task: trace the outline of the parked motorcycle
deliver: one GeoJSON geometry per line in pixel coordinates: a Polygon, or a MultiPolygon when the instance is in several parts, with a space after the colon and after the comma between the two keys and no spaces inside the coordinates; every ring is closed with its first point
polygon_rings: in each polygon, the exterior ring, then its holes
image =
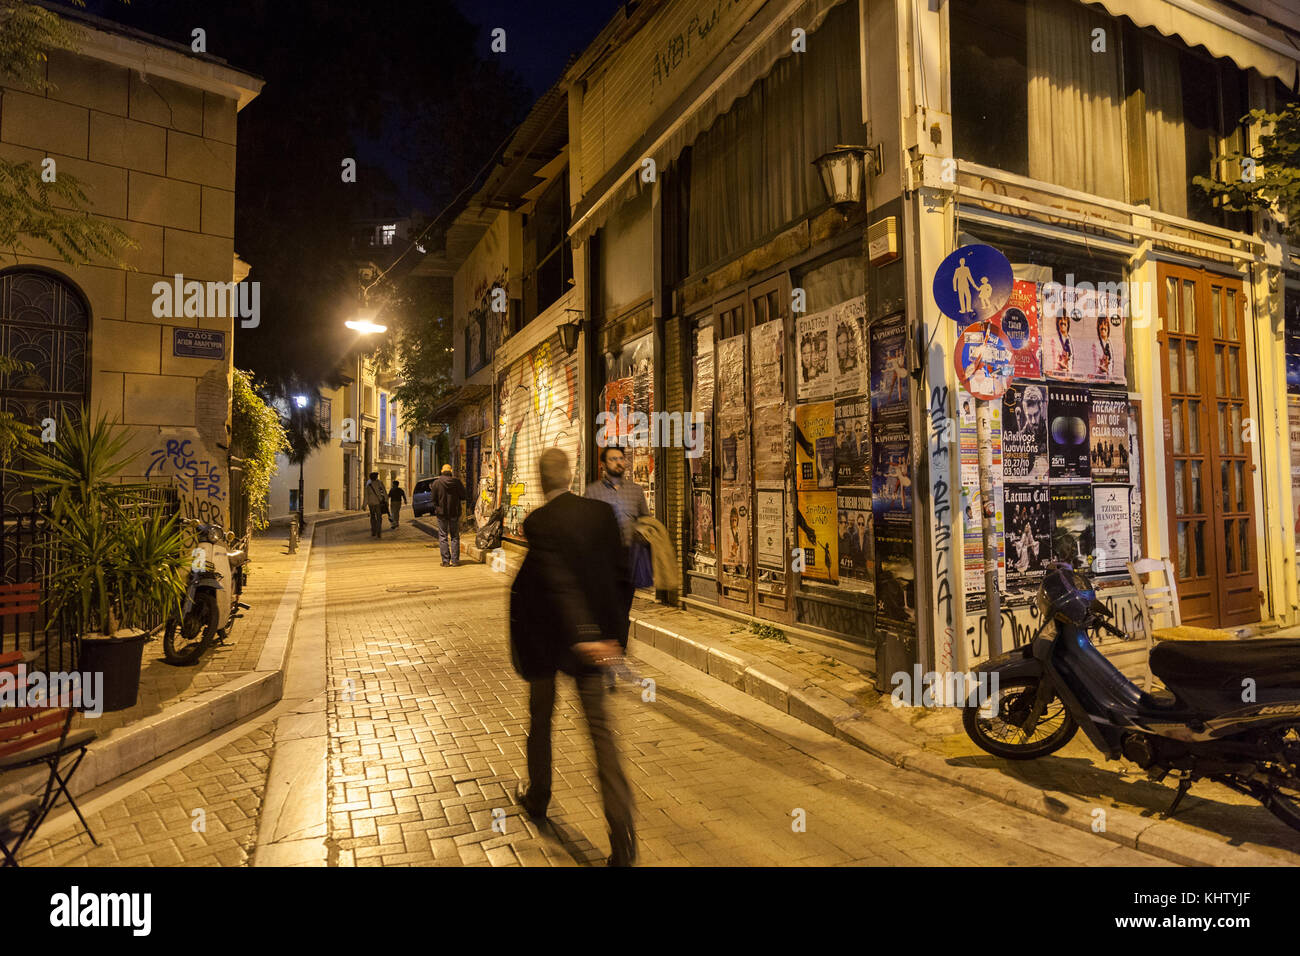
{"type": "Polygon", "coordinates": [[[1131,760],[1158,782],[1173,772],[1179,776],[1178,791],[1164,817],[1172,815],[1195,780],[1211,779],[1252,797],[1289,826],[1300,830],[1300,644],[1283,638],[1236,641],[1158,642],[1150,653],[1150,667],[1168,691],[1142,692],[1094,647],[1088,631],[1096,627],[1127,638],[1106,620],[1110,612],[1099,600],[1087,575],[1064,562],[1048,567],[1036,599],[1043,623],[1030,643],[976,667],[976,674],[997,675],[996,696],[981,700],[978,689],[967,699],[962,720],[968,736],[985,752],[1010,759],[1033,759],[1053,753],[1070,741],[1079,728],[1107,758],[1131,760]]]}
{"type": "Polygon", "coordinates": [[[172,664],[193,664],[212,644],[226,642],[234,622],[250,606],[239,601],[246,580],[247,536],[238,543],[232,531],[224,533],[219,525],[199,523],[183,518],[184,523],[195,527],[197,540],[188,577],[186,594],[179,621],[173,618],[166,623],[163,645],[165,659],[172,664]]]}

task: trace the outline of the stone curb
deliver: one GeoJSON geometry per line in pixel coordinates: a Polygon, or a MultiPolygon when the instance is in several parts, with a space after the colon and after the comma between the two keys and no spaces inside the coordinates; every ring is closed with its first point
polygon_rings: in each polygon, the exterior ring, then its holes
{"type": "Polygon", "coordinates": [[[110,736],[92,742],[69,788],[78,797],[218,730],[235,723],[280,700],[283,692],[284,669],[317,526],[362,516],[346,515],[310,522],[312,534],[302,539],[279,605],[254,671],[234,678],[220,686],[164,708],[160,712],[116,730],[110,736]]]}
{"type": "Polygon", "coordinates": [[[1044,791],[990,768],[959,767],[876,724],[868,713],[813,684],[749,654],[686,637],[634,616],[632,636],[814,727],[895,766],[951,783],[977,794],[1081,830],[1093,832],[1095,809],[1105,810],[1105,829],[1097,834],[1113,842],[1177,864],[1189,866],[1284,866],[1278,858],[1243,847],[1228,844],[1226,838],[1165,821],[1054,791],[1044,791]]]}

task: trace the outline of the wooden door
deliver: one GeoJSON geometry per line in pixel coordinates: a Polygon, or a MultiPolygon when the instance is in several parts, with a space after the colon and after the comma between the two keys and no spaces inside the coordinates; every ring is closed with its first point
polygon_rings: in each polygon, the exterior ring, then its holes
{"type": "Polygon", "coordinates": [[[1240,280],[1196,269],[1161,264],[1159,274],[1162,329],[1160,342],[1164,371],[1163,395],[1171,553],[1175,567],[1183,623],[1205,626],[1234,626],[1259,620],[1260,599],[1254,521],[1253,472],[1246,432],[1249,410],[1243,288],[1240,280]]]}

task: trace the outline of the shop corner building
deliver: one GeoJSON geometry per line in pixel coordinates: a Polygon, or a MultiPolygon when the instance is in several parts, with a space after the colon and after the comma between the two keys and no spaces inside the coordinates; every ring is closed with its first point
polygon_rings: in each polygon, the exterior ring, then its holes
{"type": "Polygon", "coordinates": [[[1295,94],[1300,16],[1266,0],[1100,0],[949,0],[803,0],[796,2],[670,0],[621,11],[566,69],[565,222],[574,283],[562,301],[494,327],[481,294],[498,286],[523,299],[539,270],[527,236],[539,229],[531,212],[478,210],[480,233],[456,288],[459,467],[506,510],[509,536],[534,506],[535,450],[553,443],[573,450],[581,485],[596,478],[599,412],[678,413],[703,427],[702,456],[615,430],[602,436],[628,445],[633,474],[680,549],[684,602],[859,645],[880,676],[913,667],[963,671],[988,655],[974,407],[954,364],[964,331],[938,309],[931,286],[945,258],[963,245],[991,244],[1013,264],[1014,286],[999,323],[1015,333],[1016,373],[1007,397],[993,404],[994,484],[1003,646],[1024,643],[1039,625],[1031,600],[1046,561],[1063,556],[1090,567],[1121,628],[1137,630],[1137,603],[1124,565],[1140,555],[1173,560],[1184,623],[1257,629],[1300,623],[1296,566],[1300,415],[1300,253],[1268,215],[1225,212],[1190,184],[1194,176],[1238,176],[1214,157],[1253,144],[1237,120],[1253,108],[1276,109],[1295,94]],[[857,202],[832,206],[815,161],[844,144],[876,151],[857,202]],[[583,327],[573,354],[561,350],[558,327],[577,315],[583,327]]]}

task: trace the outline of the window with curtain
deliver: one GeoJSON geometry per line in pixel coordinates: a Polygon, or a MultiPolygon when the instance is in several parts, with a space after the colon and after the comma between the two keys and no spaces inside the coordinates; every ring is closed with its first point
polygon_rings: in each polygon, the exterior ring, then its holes
{"type": "Polygon", "coordinates": [[[1215,158],[1222,152],[1241,147],[1240,119],[1247,111],[1245,75],[1228,61],[1213,61],[1151,31],[1133,31],[1131,35],[1139,46],[1141,57],[1140,85],[1145,105],[1145,193],[1136,189],[1134,202],[1146,202],[1159,211],[1199,221],[1234,226],[1234,217],[1214,207],[1207,196],[1191,182],[1194,176],[1236,175],[1236,170],[1219,170],[1215,158]]]}
{"type": "Polygon", "coordinates": [[[952,0],[950,27],[955,147],[958,157],[1072,189],[1120,200],[1125,198],[1122,49],[1118,21],[1070,0],[952,0]],[[1094,52],[1094,30],[1104,30],[1106,52],[1094,52]]]}
{"type": "Polygon", "coordinates": [[[768,74],[694,142],[690,157],[687,211],[688,268],[692,274],[758,244],[765,237],[793,223],[826,202],[813,160],[838,144],[865,144],[861,113],[856,3],[844,3],[832,11],[819,29],[807,38],[807,53],[782,57],[768,74]]]}

